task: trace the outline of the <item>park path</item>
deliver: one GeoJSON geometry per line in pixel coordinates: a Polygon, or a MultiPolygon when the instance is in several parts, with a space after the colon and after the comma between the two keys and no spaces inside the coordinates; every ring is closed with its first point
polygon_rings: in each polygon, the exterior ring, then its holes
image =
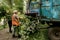
{"type": "Polygon", "coordinates": [[[0,30],[0,40],[18,40],[18,38],[14,38],[12,37],[12,33],[7,32],[9,31],[8,28],[4,28],[6,29],[0,30]]]}

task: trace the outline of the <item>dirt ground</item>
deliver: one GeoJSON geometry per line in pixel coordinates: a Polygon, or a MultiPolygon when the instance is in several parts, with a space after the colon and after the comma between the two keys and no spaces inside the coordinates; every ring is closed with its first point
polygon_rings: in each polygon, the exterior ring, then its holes
{"type": "Polygon", "coordinates": [[[6,29],[0,30],[0,40],[18,40],[18,38],[14,38],[12,37],[12,33],[9,33],[9,32],[8,28],[4,28],[6,29]]]}

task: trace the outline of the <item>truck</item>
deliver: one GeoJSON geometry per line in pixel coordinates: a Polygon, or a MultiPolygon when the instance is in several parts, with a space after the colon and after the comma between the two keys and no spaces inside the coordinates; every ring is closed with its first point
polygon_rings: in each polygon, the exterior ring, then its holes
{"type": "Polygon", "coordinates": [[[27,8],[25,13],[26,15],[35,17],[35,16],[39,17],[40,22],[43,24],[47,23],[49,25],[48,30],[48,35],[50,39],[51,40],[60,40],[60,0],[28,0],[27,4],[27,8]]]}

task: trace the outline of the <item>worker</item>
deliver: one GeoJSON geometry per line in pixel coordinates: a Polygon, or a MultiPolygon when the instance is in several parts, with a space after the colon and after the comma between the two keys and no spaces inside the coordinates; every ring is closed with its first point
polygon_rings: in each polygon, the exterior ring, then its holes
{"type": "Polygon", "coordinates": [[[17,33],[19,38],[22,36],[19,34],[19,25],[20,25],[19,21],[19,17],[17,16],[18,12],[19,11],[15,10],[14,9],[12,17],[12,21],[13,31],[13,37],[16,37],[15,33],[17,33]]]}
{"type": "Polygon", "coordinates": [[[7,16],[6,16],[8,24],[10,34],[11,32],[12,34],[12,20],[10,11],[7,11],[7,16]]]}
{"type": "Polygon", "coordinates": [[[8,20],[9,32],[12,33],[12,21],[8,19],[8,20]]]}

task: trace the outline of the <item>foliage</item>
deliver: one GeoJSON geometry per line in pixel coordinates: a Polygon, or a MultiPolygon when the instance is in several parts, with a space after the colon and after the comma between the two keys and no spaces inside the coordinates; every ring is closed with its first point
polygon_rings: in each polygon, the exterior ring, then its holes
{"type": "Polygon", "coordinates": [[[40,29],[42,26],[42,28],[48,26],[46,24],[44,25],[37,21],[39,20],[39,19],[29,16],[23,15],[25,14],[19,14],[23,16],[20,17],[23,19],[20,19],[21,23],[20,28],[20,34],[23,36],[18,40],[49,40],[48,37],[48,30],[46,29],[40,29]]]}
{"type": "Polygon", "coordinates": [[[10,16],[13,10],[16,9],[22,12],[24,11],[22,11],[23,9],[23,0],[2,0],[0,3],[1,4],[0,7],[0,16],[1,14],[0,18],[5,17],[3,16],[8,16],[9,15],[10,16]],[[7,13],[7,11],[8,11],[8,12],[7,13]]]}
{"type": "Polygon", "coordinates": [[[13,9],[16,9],[22,12],[23,12],[23,0],[14,0],[13,5],[13,9]]]}
{"type": "Polygon", "coordinates": [[[0,8],[0,19],[5,16],[6,11],[3,7],[2,5],[0,8]]]}

